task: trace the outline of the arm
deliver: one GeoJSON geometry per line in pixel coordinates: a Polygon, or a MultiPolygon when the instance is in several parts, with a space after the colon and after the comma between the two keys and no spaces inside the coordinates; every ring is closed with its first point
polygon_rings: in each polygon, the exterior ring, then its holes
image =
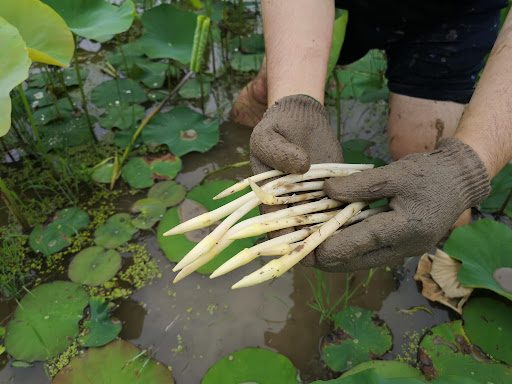
{"type": "Polygon", "coordinates": [[[512,59],[512,11],[508,16],[491,53],[474,94],[454,136],[470,146],[478,155],[485,165],[491,179],[499,172],[512,157],[512,72],[510,66],[512,59]]]}
{"type": "Polygon", "coordinates": [[[330,0],[262,0],[262,11],[267,61],[268,87],[268,105],[272,106],[276,101],[286,96],[298,94],[303,94],[311,96],[323,104],[327,67],[331,46],[334,18],[334,2],[330,0]]]}

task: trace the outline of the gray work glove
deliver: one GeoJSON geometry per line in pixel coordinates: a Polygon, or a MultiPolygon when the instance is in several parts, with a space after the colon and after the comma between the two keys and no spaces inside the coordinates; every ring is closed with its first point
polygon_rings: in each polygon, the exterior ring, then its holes
{"type": "MultiPolygon", "coordinates": [[[[327,120],[325,109],[317,100],[305,95],[294,95],[282,98],[266,111],[260,123],[254,128],[250,141],[250,159],[252,171],[256,174],[275,169],[290,173],[304,173],[308,171],[311,164],[343,162],[342,149],[327,120]]],[[[286,207],[281,205],[267,206],[261,205],[260,209],[262,213],[269,213],[286,207]]],[[[292,228],[272,232],[267,235],[272,238],[292,232],[292,228]]]]}
{"type": "Polygon", "coordinates": [[[467,145],[455,138],[447,138],[440,141],[437,149],[430,153],[409,155],[389,165],[345,177],[333,178],[326,182],[325,190],[330,197],[344,202],[373,201],[389,197],[391,211],[378,214],[343,230],[329,238],[315,250],[314,256],[309,254],[306,265],[333,272],[347,272],[400,262],[406,257],[420,255],[429,250],[446,234],[453,224],[465,210],[483,201],[490,192],[489,176],[483,163],[475,152],[467,145]]]}
{"type": "Polygon", "coordinates": [[[307,172],[311,164],[322,163],[337,163],[343,161],[341,147],[327,120],[324,107],[313,98],[303,95],[295,95],[282,98],[266,111],[260,123],[254,128],[250,141],[251,163],[252,171],[256,174],[270,170],[275,169],[290,173],[303,173],[307,172]]]}

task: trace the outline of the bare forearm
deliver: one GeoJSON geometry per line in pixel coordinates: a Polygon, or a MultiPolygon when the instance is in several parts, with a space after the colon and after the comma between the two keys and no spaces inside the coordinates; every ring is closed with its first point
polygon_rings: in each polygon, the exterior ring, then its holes
{"type": "Polygon", "coordinates": [[[327,64],[329,57],[332,37],[334,17],[334,2],[330,0],[262,0],[263,25],[265,38],[268,82],[268,103],[270,107],[277,100],[283,97],[295,94],[306,94],[323,103],[327,64]]]}
{"type": "Polygon", "coordinates": [[[502,29],[488,60],[481,78],[469,105],[462,118],[455,136],[473,148],[485,164],[491,179],[499,172],[512,157],[512,71],[510,67],[512,60],[512,13],[510,13],[502,29]]]}

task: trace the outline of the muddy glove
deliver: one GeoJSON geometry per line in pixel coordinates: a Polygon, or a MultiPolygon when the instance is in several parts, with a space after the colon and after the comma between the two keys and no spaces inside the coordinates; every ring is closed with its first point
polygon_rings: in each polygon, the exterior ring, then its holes
{"type": "Polygon", "coordinates": [[[409,155],[387,166],[327,181],[325,188],[330,197],[344,202],[373,201],[389,197],[391,211],[375,215],[332,236],[317,248],[314,257],[309,256],[309,264],[321,269],[334,272],[345,272],[365,269],[400,262],[406,257],[420,255],[430,250],[448,231],[452,225],[465,210],[484,200],[490,191],[489,177],[483,163],[474,151],[467,145],[455,138],[447,138],[440,141],[437,149],[430,153],[409,155]]]}
{"type": "Polygon", "coordinates": [[[335,163],[343,161],[341,147],[327,120],[325,111],[323,106],[313,98],[303,95],[294,95],[282,98],[266,111],[261,121],[254,129],[250,139],[251,162],[252,171],[256,174],[272,169],[276,169],[290,173],[303,173],[307,172],[311,164],[320,163],[335,163]]]}

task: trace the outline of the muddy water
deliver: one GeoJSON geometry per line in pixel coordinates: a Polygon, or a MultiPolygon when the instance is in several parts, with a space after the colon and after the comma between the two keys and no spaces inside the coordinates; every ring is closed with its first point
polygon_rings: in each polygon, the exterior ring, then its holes
{"type": "MultiPolygon", "coordinates": [[[[131,298],[120,303],[116,315],[124,322],[121,336],[143,349],[151,348],[153,355],[163,363],[170,366],[178,384],[198,384],[210,366],[229,353],[248,347],[260,347],[270,349],[286,355],[300,371],[300,376],[305,383],[318,379],[329,379],[337,376],[325,368],[320,359],[319,346],[322,337],[330,333],[328,323],[319,324],[320,315],[307,305],[314,301],[308,279],[314,282],[312,270],[299,265],[275,281],[235,291],[229,289],[232,284],[260,266],[259,262],[254,262],[215,280],[195,273],[176,285],[171,284],[174,277],[171,264],[159,248],[153,232],[147,230],[137,238],[137,242],[144,242],[154,258],[159,262],[163,277],[134,294],[131,298]]],[[[398,288],[392,271],[379,270],[374,276],[366,291],[362,290],[351,299],[350,304],[375,311],[391,328],[393,335],[393,350],[384,358],[391,359],[401,352],[405,331],[422,333],[422,329],[448,320],[448,311],[433,306],[422,297],[412,276],[416,268],[417,257],[406,261],[398,288]],[[418,311],[412,314],[398,312],[421,304],[433,311],[433,316],[424,311],[418,311]]],[[[221,126],[221,142],[206,154],[190,154],[183,157],[184,169],[176,179],[189,189],[198,184],[211,171],[247,159],[249,130],[229,124],[221,126]]],[[[0,360],[0,383],[40,384],[49,382],[41,363],[30,369],[10,368],[10,362],[0,360]]],[[[250,170],[247,166],[210,175],[208,180],[241,178],[249,175],[250,170]]],[[[346,276],[342,274],[327,274],[327,282],[332,286],[335,300],[345,289],[346,276]]],[[[0,304],[0,318],[5,318],[14,306],[0,304]]],[[[366,271],[355,275],[351,283],[352,288],[367,276],[366,271]]],[[[127,211],[132,202],[125,199],[117,204],[120,212],[127,211]]]]}

